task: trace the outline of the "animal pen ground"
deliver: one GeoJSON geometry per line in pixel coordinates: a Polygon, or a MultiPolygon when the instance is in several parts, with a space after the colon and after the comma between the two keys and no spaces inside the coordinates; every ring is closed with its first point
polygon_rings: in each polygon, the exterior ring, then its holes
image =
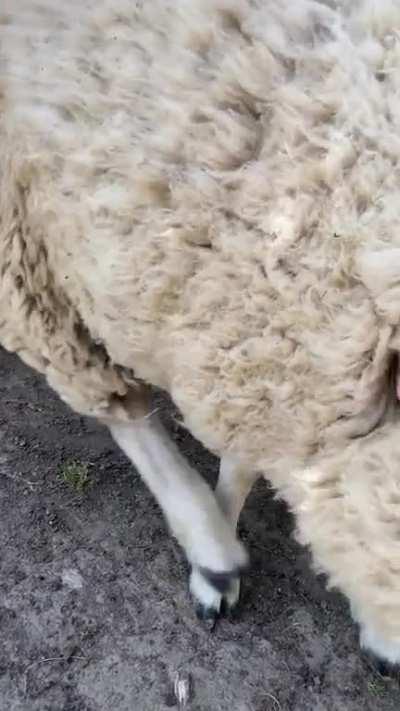
{"type": "MultiPolygon", "coordinates": [[[[197,621],[186,588],[186,564],[180,550],[168,534],[160,512],[149,492],[103,428],[70,412],[37,374],[26,368],[17,358],[0,350],[0,537],[1,541],[0,670],[0,711],[164,711],[178,707],[173,685],[177,674],[192,681],[186,711],[399,711],[400,691],[397,682],[379,678],[360,656],[356,630],[343,597],[325,589],[324,582],[310,571],[307,554],[291,538],[292,521],[283,504],[276,502],[264,483],[258,484],[242,514],[240,532],[251,553],[252,568],[243,581],[241,605],[234,619],[222,620],[212,633],[197,621]]],[[[216,473],[216,462],[175,423],[169,404],[159,401],[173,435],[192,462],[211,481],[216,473]]]]}

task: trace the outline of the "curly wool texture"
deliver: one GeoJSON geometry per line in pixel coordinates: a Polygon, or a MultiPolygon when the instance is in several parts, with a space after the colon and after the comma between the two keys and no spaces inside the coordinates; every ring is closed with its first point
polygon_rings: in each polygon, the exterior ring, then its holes
{"type": "MultiPolygon", "coordinates": [[[[215,453],[230,451],[267,474],[297,512],[304,541],[313,541],[315,525],[323,542],[322,505],[312,506],[320,486],[327,506],[339,507],[343,521],[350,521],[343,499],[360,496],[351,476],[354,467],[362,473],[365,459],[349,438],[367,433],[385,409],[389,360],[400,344],[400,100],[400,4],[394,0],[156,0],[135,3],[130,0],[73,1],[55,11],[51,0],[3,0],[0,18],[2,81],[0,88],[1,203],[0,242],[0,341],[47,374],[52,385],[75,409],[101,416],[130,389],[117,365],[134,370],[136,377],[170,391],[192,433],[215,453]],[[305,464],[317,467],[306,477],[305,464]]],[[[398,497],[400,489],[392,444],[398,418],[394,412],[391,421],[365,441],[385,468],[398,497]]],[[[329,544],[315,557],[345,589],[349,582],[340,558],[329,544]]],[[[349,548],[359,540],[343,522],[349,548]]]]}

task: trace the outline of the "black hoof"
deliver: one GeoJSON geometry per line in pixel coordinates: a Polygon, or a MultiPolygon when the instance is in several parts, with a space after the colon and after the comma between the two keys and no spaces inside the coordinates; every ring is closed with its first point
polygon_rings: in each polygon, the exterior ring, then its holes
{"type": "Polygon", "coordinates": [[[204,605],[198,604],[195,610],[197,618],[203,623],[205,623],[206,627],[211,631],[213,631],[218,620],[219,614],[214,608],[205,607],[204,605]]]}
{"type": "Polygon", "coordinates": [[[219,593],[223,594],[229,591],[233,580],[240,574],[240,570],[236,569],[232,571],[226,572],[215,572],[209,569],[205,568],[201,568],[200,571],[203,576],[219,593]]]}
{"type": "Polygon", "coordinates": [[[378,657],[370,652],[364,653],[364,657],[366,660],[368,665],[375,673],[379,674],[382,678],[386,679],[390,679],[400,681],[400,665],[389,662],[378,657]]]}
{"type": "Polygon", "coordinates": [[[220,613],[220,617],[227,619],[228,621],[232,622],[238,619],[239,615],[237,603],[233,605],[229,605],[226,599],[222,597],[220,613]]]}
{"type": "Polygon", "coordinates": [[[385,678],[395,679],[398,680],[400,671],[399,665],[388,662],[381,660],[377,660],[375,664],[375,668],[379,675],[385,678]]]}

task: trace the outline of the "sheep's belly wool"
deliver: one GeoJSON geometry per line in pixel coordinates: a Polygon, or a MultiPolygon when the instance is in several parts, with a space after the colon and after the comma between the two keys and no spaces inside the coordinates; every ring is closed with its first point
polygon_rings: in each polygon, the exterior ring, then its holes
{"type": "Polygon", "coordinates": [[[235,451],[265,470],[273,469],[279,485],[280,472],[307,460],[332,440],[363,434],[380,415],[391,351],[397,350],[400,313],[400,40],[400,4],[391,0],[232,0],[72,1],[56,8],[51,0],[3,0],[0,16],[3,70],[0,88],[1,204],[0,241],[0,342],[46,373],[52,385],[77,410],[101,415],[114,397],[122,399],[128,387],[126,369],[133,369],[135,376],[167,390],[181,410],[187,427],[211,450],[235,451]]]}

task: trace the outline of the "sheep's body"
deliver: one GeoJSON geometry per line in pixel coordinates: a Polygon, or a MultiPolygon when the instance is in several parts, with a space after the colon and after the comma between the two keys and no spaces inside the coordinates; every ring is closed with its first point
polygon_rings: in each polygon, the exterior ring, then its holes
{"type": "Polygon", "coordinates": [[[0,342],[46,374],[51,384],[74,409],[103,418],[124,415],[124,397],[132,385],[127,373],[170,392],[191,432],[218,455],[233,454],[248,466],[267,475],[297,513],[301,539],[312,543],[315,559],[351,598],[361,622],[379,609],[380,632],[388,625],[396,659],[400,633],[399,599],[400,553],[391,538],[399,526],[400,484],[396,476],[396,414],[360,444],[350,438],[366,433],[382,418],[390,353],[398,349],[400,250],[400,102],[400,4],[394,0],[323,1],[311,0],[178,0],[73,2],[55,14],[50,1],[6,0],[0,24],[5,71],[0,96],[1,203],[0,242],[0,342]],[[378,485],[381,494],[369,500],[378,485]]]}

